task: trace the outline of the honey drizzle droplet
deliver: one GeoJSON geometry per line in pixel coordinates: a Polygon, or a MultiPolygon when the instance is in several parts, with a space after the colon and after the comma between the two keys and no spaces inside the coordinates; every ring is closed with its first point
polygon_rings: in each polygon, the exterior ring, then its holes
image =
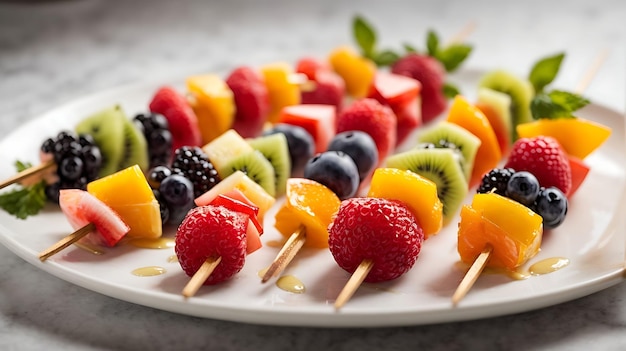
{"type": "Polygon", "coordinates": [[[141,238],[131,238],[127,243],[132,246],[140,248],[153,249],[164,249],[173,248],[175,244],[174,239],[168,238],[159,238],[155,239],[141,238]]]}
{"type": "Polygon", "coordinates": [[[531,275],[541,275],[551,273],[561,269],[565,267],[570,263],[569,259],[562,257],[551,257],[553,258],[548,258],[535,263],[529,267],[529,271],[531,275]]]}
{"type": "Polygon", "coordinates": [[[162,267],[156,266],[149,266],[145,267],[141,267],[133,270],[131,273],[136,276],[143,277],[155,276],[160,275],[166,273],[166,269],[162,267]]]}
{"type": "Polygon", "coordinates": [[[292,275],[286,275],[280,277],[276,282],[276,286],[285,291],[297,294],[303,294],[306,290],[304,284],[296,277],[292,275]]]}

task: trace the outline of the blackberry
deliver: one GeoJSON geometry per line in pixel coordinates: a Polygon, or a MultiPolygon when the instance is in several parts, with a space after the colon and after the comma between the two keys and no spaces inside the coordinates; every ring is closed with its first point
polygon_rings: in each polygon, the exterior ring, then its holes
{"type": "Polygon", "coordinates": [[[167,120],[163,115],[156,113],[147,113],[145,114],[137,114],[133,120],[135,124],[145,137],[148,144],[149,163],[149,167],[152,168],[163,165],[168,165],[171,158],[172,151],[172,135],[169,129],[169,125],[167,120]]]}
{"type": "Polygon", "coordinates": [[[54,161],[57,165],[57,171],[58,181],[47,185],[46,190],[47,198],[51,201],[58,202],[59,194],[59,189],[80,189],[85,190],[88,183],[97,178],[102,164],[102,156],[99,148],[93,141],[93,137],[86,135],[76,135],[70,131],[62,131],[54,138],[49,138],[44,141],[41,146],[41,151],[46,154],[52,154],[54,161]]]}
{"type": "Polygon", "coordinates": [[[175,151],[174,159],[172,165],[172,174],[178,174],[184,176],[192,182],[194,189],[194,196],[197,197],[209,190],[221,180],[217,172],[205,153],[198,147],[183,146],[175,151]]]}
{"type": "Polygon", "coordinates": [[[477,189],[477,193],[487,193],[492,191],[492,189],[495,189],[494,192],[500,195],[505,196],[506,191],[509,180],[516,171],[511,168],[497,168],[492,170],[483,177],[481,183],[477,189]]]}

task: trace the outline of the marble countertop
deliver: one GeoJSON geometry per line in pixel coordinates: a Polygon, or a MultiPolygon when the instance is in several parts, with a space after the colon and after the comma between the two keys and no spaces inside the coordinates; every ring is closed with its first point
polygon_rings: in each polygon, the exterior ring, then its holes
{"type": "MultiPolygon", "coordinates": [[[[626,106],[626,30],[623,25],[626,9],[625,1],[543,1],[507,2],[486,0],[357,2],[321,1],[132,1],[77,0],[73,1],[0,1],[0,122],[4,133],[54,107],[88,94],[131,82],[203,72],[222,71],[240,64],[258,65],[278,60],[294,61],[305,54],[322,57],[338,44],[352,43],[348,24],[354,13],[362,14],[378,26],[383,46],[397,46],[406,40],[422,48],[427,29],[436,28],[443,38],[450,38],[472,20],[478,25],[468,40],[477,47],[465,66],[479,68],[504,67],[524,74],[537,58],[564,50],[568,54],[555,86],[573,87],[598,55],[606,51],[609,55],[585,93],[594,101],[623,112],[626,106]]],[[[439,350],[483,349],[558,350],[588,349],[621,350],[626,348],[626,284],[622,283],[586,297],[539,310],[514,315],[471,321],[432,325],[371,329],[341,329],[262,326],[196,318],[165,312],[113,299],[67,283],[30,265],[0,245],[0,350],[180,349],[255,350],[309,349],[326,350],[420,349],[439,350]]]]}

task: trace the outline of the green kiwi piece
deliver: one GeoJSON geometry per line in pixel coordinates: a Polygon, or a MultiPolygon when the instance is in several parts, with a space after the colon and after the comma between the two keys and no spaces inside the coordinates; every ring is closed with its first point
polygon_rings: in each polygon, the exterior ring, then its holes
{"type": "Polygon", "coordinates": [[[124,125],[127,118],[119,105],[115,105],[95,113],[87,117],[76,125],[75,130],[78,134],[88,134],[92,136],[96,144],[100,149],[103,161],[99,176],[102,177],[113,173],[117,171],[124,152],[124,125]]]}
{"type": "Polygon", "coordinates": [[[217,170],[219,175],[224,179],[239,170],[244,173],[255,182],[261,186],[269,195],[276,196],[275,178],[274,169],[270,163],[261,152],[254,150],[254,151],[241,154],[230,159],[222,168],[217,170]]]}
{"type": "Polygon", "coordinates": [[[247,142],[256,150],[262,153],[265,158],[272,164],[275,175],[275,183],[276,197],[284,194],[286,190],[286,183],[291,171],[291,163],[287,140],[284,134],[278,133],[247,140],[249,141],[247,142]]]}
{"type": "Polygon", "coordinates": [[[144,172],[148,171],[149,165],[148,147],[146,138],[142,132],[138,130],[130,119],[126,118],[125,117],[123,131],[123,143],[124,147],[122,157],[118,166],[118,169],[124,169],[137,164],[144,172]]]}
{"type": "Polygon", "coordinates": [[[437,146],[450,143],[454,144],[461,153],[463,157],[460,163],[464,173],[466,181],[470,179],[477,151],[481,144],[481,140],[473,134],[464,128],[452,123],[446,121],[442,121],[434,126],[424,130],[418,136],[418,142],[423,143],[431,143],[437,146]]]}
{"type": "Polygon", "coordinates": [[[487,88],[507,94],[511,97],[511,108],[512,129],[511,136],[513,141],[517,139],[516,125],[532,121],[532,115],[530,110],[530,106],[534,93],[534,89],[531,83],[527,80],[522,79],[509,72],[501,70],[495,70],[484,75],[479,82],[479,87],[487,88]]]}
{"type": "MultiPolygon", "coordinates": [[[[387,160],[386,167],[412,171],[436,183],[438,196],[443,205],[443,220],[446,224],[452,219],[459,209],[468,192],[468,185],[463,172],[456,158],[452,149],[444,148],[437,148],[433,149],[414,149],[390,156],[387,160]]],[[[417,197],[421,194],[413,194],[417,197]]]]}

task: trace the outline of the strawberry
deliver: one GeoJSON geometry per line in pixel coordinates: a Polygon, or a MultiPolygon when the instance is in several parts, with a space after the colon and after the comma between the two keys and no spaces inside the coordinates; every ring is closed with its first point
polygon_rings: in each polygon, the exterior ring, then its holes
{"type": "Polygon", "coordinates": [[[538,180],[541,186],[547,188],[553,186],[559,188],[564,194],[568,194],[572,186],[572,174],[570,164],[567,156],[559,144],[554,138],[545,136],[540,136],[532,138],[520,138],[514,143],[505,167],[509,167],[519,171],[527,171],[533,174],[538,180]]]}
{"type": "Polygon", "coordinates": [[[434,58],[429,56],[411,53],[396,61],[391,68],[391,72],[413,78],[419,81],[422,85],[421,95],[422,99],[421,114],[422,120],[425,124],[441,114],[446,109],[446,99],[443,93],[443,89],[445,74],[445,70],[441,63],[434,58]]]}
{"type": "Polygon", "coordinates": [[[337,124],[337,133],[352,130],[360,130],[369,134],[375,142],[377,146],[379,157],[379,165],[392,152],[396,144],[396,117],[390,108],[381,104],[377,100],[366,98],[354,102],[339,114],[337,124]]]}
{"type": "Polygon", "coordinates": [[[193,208],[187,215],[178,228],[175,240],[175,252],[182,268],[187,275],[193,276],[205,261],[211,257],[221,257],[221,261],[203,285],[217,284],[229,279],[241,270],[245,262],[246,254],[246,232],[249,218],[245,214],[233,211],[223,206],[215,206],[209,205],[193,208]]]}
{"type": "Polygon", "coordinates": [[[304,57],[299,60],[296,64],[296,72],[299,73],[305,74],[309,80],[315,80],[315,75],[318,70],[330,71],[332,69],[329,64],[316,58],[310,57],[304,57]]]}
{"type": "Polygon", "coordinates": [[[401,75],[383,72],[378,72],[370,88],[369,97],[376,99],[382,104],[390,107],[396,116],[397,121],[396,132],[397,134],[396,145],[401,145],[411,132],[421,125],[420,97],[421,83],[413,78],[401,75]]]}
{"type": "Polygon", "coordinates": [[[270,106],[267,88],[261,73],[247,66],[243,66],[234,70],[225,81],[233,93],[236,107],[236,113],[233,127],[243,138],[254,137],[259,135],[269,112],[270,106]]]}
{"type": "Polygon", "coordinates": [[[179,93],[173,88],[168,86],[164,86],[157,91],[149,105],[150,111],[164,115],[168,121],[169,126],[172,137],[172,149],[173,151],[183,146],[201,146],[202,141],[197,118],[190,105],[183,95],[179,93]]]}
{"type": "Polygon", "coordinates": [[[73,229],[76,230],[90,223],[94,224],[96,228],[95,232],[90,233],[83,239],[98,245],[105,245],[111,247],[115,246],[130,230],[129,226],[125,223],[115,211],[97,198],[86,191],[77,189],[63,189],[59,191],[59,204],[64,214],[65,214],[73,229]]]}
{"type": "Polygon", "coordinates": [[[366,277],[364,281],[373,282],[385,281],[397,278],[412,268],[419,254],[424,237],[422,229],[409,209],[401,202],[377,198],[351,198],[342,202],[335,218],[329,227],[329,248],[338,265],[352,274],[364,259],[370,259],[374,262],[372,269],[366,277]]]}
{"type": "Polygon", "coordinates": [[[323,104],[335,106],[337,111],[341,110],[345,92],[345,84],[342,78],[337,74],[331,70],[318,69],[315,73],[314,79],[312,79],[315,83],[314,87],[311,90],[303,89],[301,93],[301,102],[304,104],[323,104]]]}

